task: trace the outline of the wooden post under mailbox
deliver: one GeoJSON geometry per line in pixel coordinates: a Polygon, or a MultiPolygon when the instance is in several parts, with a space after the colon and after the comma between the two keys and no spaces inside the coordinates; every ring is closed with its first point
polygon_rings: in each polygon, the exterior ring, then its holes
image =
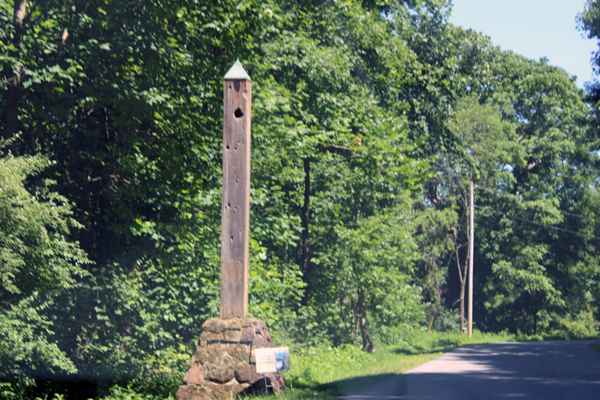
{"type": "Polygon", "coordinates": [[[238,60],[224,76],[224,116],[223,139],[223,180],[221,268],[220,316],[222,319],[247,318],[248,301],[249,245],[250,177],[251,133],[251,79],[238,60]]]}

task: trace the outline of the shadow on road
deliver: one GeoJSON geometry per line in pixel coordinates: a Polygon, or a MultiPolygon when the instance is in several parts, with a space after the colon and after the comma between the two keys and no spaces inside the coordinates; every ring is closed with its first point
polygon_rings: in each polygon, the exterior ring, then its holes
{"type": "Polygon", "coordinates": [[[388,378],[377,384],[346,394],[338,399],[409,399],[413,400],[430,399],[499,399],[514,398],[551,400],[558,399],[595,400],[600,399],[600,354],[589,347],[589,342],[533,342],[528,343],[511,343],[488,345],[478,345],[457,349],[435,360],[422,365],[404,374],[388,378]]]}

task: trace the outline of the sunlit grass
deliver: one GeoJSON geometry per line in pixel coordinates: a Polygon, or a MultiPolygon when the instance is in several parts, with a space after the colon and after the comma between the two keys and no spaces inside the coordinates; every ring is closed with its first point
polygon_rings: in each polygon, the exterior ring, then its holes
{"type": "Polygon", "coordinates": [[[278,395],[276,399],[287,400],[316,399],[328,400],[378,382],[389,377],[402,373],[440,356],[445,352],[465,345],[514,341],[514,336],[509,334],[485,334],[475,331],[472,338],[462,334],[421,333],[395,345],[379,347],[373,354],[364,353],[358,346],[344,346],[335,348],[325,347],[309,348],[292,355],[292,370],[285,373],[288,388],[286,392],[278,395]]]}

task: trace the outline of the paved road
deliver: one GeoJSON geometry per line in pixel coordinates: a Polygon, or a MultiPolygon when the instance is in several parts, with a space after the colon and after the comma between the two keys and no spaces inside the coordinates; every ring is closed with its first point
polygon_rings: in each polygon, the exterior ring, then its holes
{"type": "Polygon", "coordinates": [[[346,400],[388,399],[419,400],[522,399],[559,400],[557,399],[600,400],[600,354],[588,346],[592,341],[550,342],[508,343],[488,345],[477,345],[455,350],[405,373],[385,380],[379,383],[338,398],[346,400]]]}

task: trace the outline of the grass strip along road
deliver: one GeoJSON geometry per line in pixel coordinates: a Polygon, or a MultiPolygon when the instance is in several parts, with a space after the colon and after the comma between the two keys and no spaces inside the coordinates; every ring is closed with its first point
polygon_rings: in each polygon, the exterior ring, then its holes
{"type": "Polygon", "coordinates": [[[372,354],[365,353],[358,346],[326,347],[305,347],[295,346],[291,348],[292,370],[285,373],[289,391],[277,396],[277,400],[292,400],[307,399],[330,400],[339,396],[390,378],[430,361],[455,348],[469,344],[514,341],[514,336],[506,333],[496,334],[485,334],[475,331],[472,339],[459,333],[416,332],[404,335],[395,345],[381,346],[372,354]]]}
{"type": "Polygon", "coordinates": [[[292,352],[292,370],[285,373],[289,390],[276,397],[280,400],[318,399],[318,400],[375,398],[418,399],[424,398],[489,398],[502,397],[502,389],[513,389],[512,396],[521,393],[529,398],[542,398],[551,392],[560,397],[545,397],[558,399],[570,390],[580,393],[576,399],[597,398],[600,388],[600,354],[590,347],[600,345],[599,341],[540,341],[541,337],[515,336],[507,333],[493,334],[483,334],[475,330],[471,340],[466,335],[431,332],[427,335],[417,331],[413,336],[405,336],[394,345],[379,347],[373,355],[362,352],[358,346],[347,346],[335,348],[323,347],[295,347],[292,352]],[[455,390],[456,387],[471,387],[474,392],[465,394],[455,390]],[[437,362],[443,370],[436,372],[423,368],[436,368],[437,362]],[[518,366],[530,363],[530,368],[522,372],[518,366]],[[578,370],[571,363],[578,363],[583,372],[569,372],[578,370]],[[376,390],[370,397],[361,397],[370,390],[376,390]],[[585,397],[587,392],[594,393],[596,397],[585,397]],[[543,368],[550,368],[545,379],[543,368]],[[578,373],[582,380],[575,379],[573,373],[578,373]],[[537,389],[537,385],[554,389],[537,389]],[[517,341],[535,340],[531,342],[513,343],[517,341]],[[487,394],[481,397],[478,390],[487,394]],[[522,384],[515,383],[522,377],[522,384]],[[460,382],[454,385],[447,382],[460,382]]]}

